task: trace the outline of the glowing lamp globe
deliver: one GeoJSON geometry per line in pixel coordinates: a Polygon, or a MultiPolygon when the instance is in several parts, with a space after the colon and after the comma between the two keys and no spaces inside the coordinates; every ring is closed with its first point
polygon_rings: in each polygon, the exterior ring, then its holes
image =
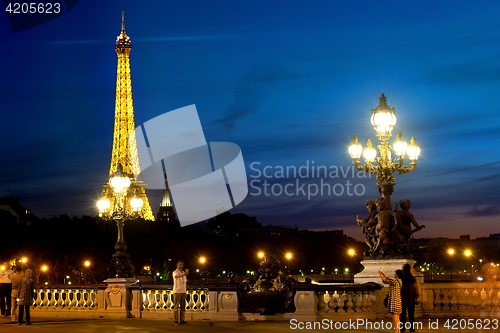
{"type": "Polygon", "coordinates": [[[123,176],[113,176],[110,180],[110,185],[116,193],[119,193],[126,192],[131,183],[130,178],[123,176]]]}
{"type": "Polygon", "coordinates": [[[396,153],[397,156],[400,157],[404,157],[405,154],[407,150],[407,143],[402,139],[402,135],[401,132],[398,132],[397,141],[394,142],[393,148],[396,153]]]}
{"type": "Polygon", "coordinates": [[[391,109],[387,104],[386,96],[383,93],[379,99],[379,104],[376,108],[372,110],[371,123],[377,134],[376,135],[383,141],[387,141],[392,134],[392,130],[394,127],[397,121],[395,113],[395,108],[391,109]]]}
{"type": "Polygon", "coordinates": [[[143,204],[143,200],[142,199],[135,196],[130,200],[130,204],[132,208],[132,211],[137,212],[141,210],[143,204]]]}
{"type": "Polygon", "coordinates": [[[123,193],[127,191],[127,190],[130,186],[131,182],[130,178],[126,176],[123,172],[122,164],[118,163],[117,170],[110,179],[109,184],[111,186],[115,193],[123,193]]]}
{"type": "Polygon", "coordinates": [[[107,199],[102,199],[97,202],[97,206],[99,210],[99,212],[104,213],[108,211],[110,206],[110,201],[107,199]]]}
{"type": "Polygon", "coordinates": [[[353,159],[357,159],[360,158],[363,151],[363,150],[362,146],[358,143],[358,140],[355,134],[353,137],[352,143],[349,147],[349,152],[351,156],[353,159]]]}
{"type": "Polygon", "coordinates": [[[367,144],[367,148],[365,148],[363,152],[363,156],[366,161],[370,163],[374,162],[377,154],[376,149],[375,150],[372,146],[371,140],[368,140],[367,144]]]}
{"type": "Polygon", "coordinates": [[[407,153],[410,159],[411,160],[413,161],[417,160],[420,154],[420,149],[416,144],[414,137],[412,137],[410,143],[410,145],[407,150],[407,153]]]}

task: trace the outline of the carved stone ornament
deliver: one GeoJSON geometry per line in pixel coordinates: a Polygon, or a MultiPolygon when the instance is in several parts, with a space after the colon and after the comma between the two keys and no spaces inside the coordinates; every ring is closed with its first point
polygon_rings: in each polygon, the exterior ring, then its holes
{"type": "Polygon", "coordinates": [[[307,293],[303,293],[300,295],[303,300],[304,298],[304,300],[308,298],[309,294],[307,293]]]}
{"type": "Polygon", "coordinates": [[[113,286],[110,289],[111,293],[116,294],[120,293],[121,291],[121,287],[117,285],[113,286]]]}
{"type": "Polygon", "coordinates": [[[233,295],[229,293],[225,293],[227,294],[224,294],[224,298],[228,300],[230,300],[231,299],[233,295]]]}

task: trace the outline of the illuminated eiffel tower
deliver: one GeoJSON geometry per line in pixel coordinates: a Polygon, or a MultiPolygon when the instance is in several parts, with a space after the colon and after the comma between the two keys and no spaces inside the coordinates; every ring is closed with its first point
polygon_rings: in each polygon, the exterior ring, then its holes
{"type": "MultiPolygon", "coordinates": [[[[143,202],[142,210],[140,211],[139,216],[147,220],[154,220],[154,216],[145,190],[140,184],[144,185],[140,177],[140,168],[135,133],[135,125],[132,92],[130,66],[130,53],[132,46],[129,36],[125,33],[124,14],[122,10],[122,27],[120,35],[116,38],[115,49],[118,58],[116,86],[115,115],[112,156],[110,169],[109,173],[110,177],[116,172],[119,164],[121,164],[124,173],[131,178],[135,179],[128,191],[125,198],[127,212],[132,212],[130,205],[130,200],[134,195],[135,190],[138,197],[142,198],[143,202]]],[[[111,191],[109,184],[104,184],[105,192],[104,196],[110,200],[110,216],[115,206],[115,199],[111,191]]]]}

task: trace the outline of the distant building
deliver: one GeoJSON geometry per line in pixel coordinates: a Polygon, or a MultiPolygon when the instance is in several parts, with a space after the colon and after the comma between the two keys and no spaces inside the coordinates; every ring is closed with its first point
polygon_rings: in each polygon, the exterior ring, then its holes
{"type": "Polygon", "coordinates": [[[20,204],[20,197],[9,197],[7,198],[0,198],[0,210],[6,213],[8,212],[16,221],[19,225],[24,226],[31,226],[33,222],[37,221],[39,219],[31,213],[31,210],[26,208],[20,204]]]}
{"type": "Polygon", "coordinates": [[[431,253],[434,255],[441,255],[450,249],[453,249],[455,253],[460,255],[466,250],[470,250],[473,256],[479,258],[483,256],[494,256],[499,254],[500,248],[500,234],[491,234],[487,237],[479,237],[475,239],[471,239],[470,235],[463,235],[456,239],[440,237],[436,238],[427,238],[413,239],[410,246],[411,246],[412,253],[431,253]]]}

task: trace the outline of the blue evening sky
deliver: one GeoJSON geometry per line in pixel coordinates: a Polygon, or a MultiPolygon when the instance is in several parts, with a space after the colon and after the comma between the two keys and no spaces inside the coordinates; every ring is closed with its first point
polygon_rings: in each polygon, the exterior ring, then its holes
{"type": "MultiPolygon", "coordinates": [[[[13,34],[5,12],[0,15],[0,104],[2,128],[0,132],[0,197],[15,195],[39,217],[66,213],[71,216],[96,215],[95,202],[108,176],[112,142],[116,71],[114,41],[120,30],[121,10],[125,9],[126,31],[132,40],[131,65],[136,125],[165,112],[195,103],[208,141],[229,141],[241,146],[249,181],[256,180],[246,200],[234,210],[257,217],[260,222],[319,230],[342,229],[352,237],[363,238],[354,216],[366,214],[365,201],[378,196],[374,178],[344,177],[322,179],[331,187],[337,184],[337,194],[346,181],[365,189],[363,195],[317,195],[309,198],[296,189],[297,183],[319,187],[321,178],[267,178],[276,191],[288,184],[293,195],[264,195],[264,181],[253,169],[308,165],[345,168],[353,168],[347,148],[354,133],[365,146],[367,139],[378,141],[368,119],[382,92],[399,117],[391,143],[399,129],[407,141],[414,135],[422,151],[415,172],[397,176],[393,202],[409,197],[416,220],[428,226],[416,236],[485,236],[499,231],[500,211],[500,39],[500,2],[440,1],[321,1],[81,1],[68,13],[48,23],[13,34]]],[[[153,202],[153,211],[157,211],[159,202],[153,202]]]]}

